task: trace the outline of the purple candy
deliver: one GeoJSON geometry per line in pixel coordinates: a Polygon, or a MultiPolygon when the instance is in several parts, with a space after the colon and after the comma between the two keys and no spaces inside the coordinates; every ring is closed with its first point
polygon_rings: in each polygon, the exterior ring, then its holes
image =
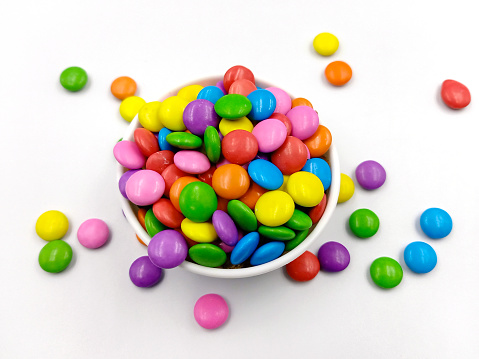
{"type": "Polygon", "coordinates": [[[158,267],[166,269],[177,267],[185,260],[188,253],[188,247],[185,238],[178,232],[174,230],[163,230],[155,235],[151,240],[148,246],[148,255],[152,263],[158,267]]]}
{"type": "Polygon", "coordinates": [[[365,189],[369,190],[376,189],[382,186],[386,179],[386,172],[382,165],[374,161],[371,160],[360,163],[357,168],[355,172],[358,183],[365,189]]]}
{"type": "Polygon", "coordinates": [[[142,256],[135,260],[132,264],[130,268],[129,273],[130,278],[134,285],[145,288],[150,287],[156,284],[160,281],[162,274],[162,269],[154,265],[151,261],[148,256],[142,256]]]}
{"type": "Polygon", "coordinates": [[[226,253],[231,253],[234,248],[234,246],[229,246],[223,242],[221,242],[217,245],[226,253]]]}
{"type": "Polygon", "coordinates": [[[216,86],[221,89],[222,93],[223,92],[226,96],[227,92],[225,88],[222,80],[221,80],[217,82],[216,86]]]}
{"type": "Polygon", "coordinates": [[[255,157],[255,159],[262,159],[268,161],[270,161],[269,155],[265,153],[260,152],[259,151],[255,157]]]}
{"type": "Polygon", "coordinates": [[[216,232],[218,236],[226,245],[230,246],[234,246],[238,241],[238,232],[233,220],[227,213],[221,210],[216,210],[213,214],[212,219],[212,223],[216,232]]]}
{"type": "Polygon", "coordinates": [[[119,181],[118,186],[119,184],[119,189],[122,195],[127,199],[128,199],[127,194],[126,196],[126,191],[125,187],[128,180],[132,175],[140,170],[136,169],[138,170],[129,170],[122,175],[119,181]]]}
{"type": "Polygon", "coordinates": [[[209,126],[217,127],[219,123],[220,119],[216,112],[214,108],[214,104],[210,101],[203,99],[198,99],[189,103],[184,110],[183,115],[183,120],[184,124],[189,131],[194,134],[199,136],[203,136],[206,129],[209,126]]]}
{"type": "Polygon", "coordinates": [[[331,241],[323,244],[320,248],[318,252],[318,257],[320,264],[321,269],[330,272],[338,272],[343,270],[349,265],[350,259],[350,255],[347,249],[341,244],[337,242],[331,241]]]}

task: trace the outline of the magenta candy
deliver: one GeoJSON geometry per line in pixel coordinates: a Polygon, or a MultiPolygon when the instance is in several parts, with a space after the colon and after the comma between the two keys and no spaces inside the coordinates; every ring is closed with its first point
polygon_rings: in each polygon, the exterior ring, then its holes
{"type": "Polygon", "coordinates": [[[269,153],[274,151],[280,147],[284,142],[287,136],[287,130],[285,125],[280,121],[276,119],[267,119],[258,123],[253,129],[252,133],[257,140],[258,144],[258,148],[260,152],[269,153]]]}
{"type": "Polygon", "coordinates": [[[145,288],[152,287],[160,281],[162,274],[162,269],[158,267],[153,264],[148,256],[142,256],[135,260],[130,267],[129,274],[130,278],[134,285],[145,288]]]}
{"type": "Polygon", "coordinates": [[[276,100],[276,107],[274,111],[276,113],[280,113],[285,115],[292,107],[292,101],[288,93],[281,89],[274,87],[269,87],[265,89],[269,91],[274,94],[274,96],[276,100]]]}
{"type": "Polygon", "coordinates": [[[216,85],[223,93],[225,96],[227,93],[227,92],[225,88],[222,80],[221,80],[219,81],[218,81],[216,85]]]}
{"type": "Polygon", "coordinates": [[[77,237],[79,241],[83,246],[87,248],[94,249],[98,248],[104,245],[107,241],[110,233],[107,224],[103,220],[94,218],[87,220],[81,224],[77,232],[77,237]]]}
{"type": "Polygon", "coordinates": [[[316,131],[319,125],[319,119],[318,115],[315,110],[308,106],[298,106],[291,109],[286,115],[290,121],[292,126],[292,136],[296,137],[301,140],[304,140],[312,136],[316,131]]]}
{"type": "Polygon", "coordinates": [[[350,255],[347,249],[341,244],[337,242],[331,241],[323,244],[320,248],[318,252],[318,259],[320,263],[321,269],[330,272],[336,272],[344,270],[349,264],[350,260],[350,255]]]}
{"type": "Polygon", "coordinates": [[[129,169],[139,169],[143,167],[146,163],[146,159],[134,141],[123,141],[117,142],[113,150],[114,156],[117,161],[123,166],[129,169]]]}
{"type": "Polygon", "coordinates": [[[234,248],[234,246],[230,246],[224,243],[225,242],[221,242],[217,245],[226,253],[231,253],[234,248]]]}
{"type": "Polygon", "coordinates": [[[358,165],[355,172],[358,183],[365,189],[369,190],[376,189],[382,186],[386,179],[386,172],[382,165],[375,161],[369,160],[370,161],[365,161],[358,165]]]}
{"type": "Polygon", "coordinates": [[[194,310],[194,315],[195,319],[200,326],[206,329],[215,329],[219,327],[225,323],[228,318],[229,314],[229,309],[228,305],[222,296],[215,294],[208,294],[199,298],[195,305],[194,310]]]}
{"type": "Polygon", "coordinates": [[[135,173],[141,170],[137,169],[135,170],[129,170],[126,172],[121,176],[118,185],[119,183],[119,189],[122,195],[127,199],[128,199],[126,192],[126,184],[129,178],[135,173]]]}
{"type": "Polygon", "coordinates": [[[148,255],[152,263],[158,267],[166,269],[177,267],[186,259],[188,252],[188,246],[186,241],[182,234],[174,230],[167,229],[160,232],[153,236],[148,246],[148,255]]]}
{"type": "Polygon", "coordinates": [[[238,231],[234,222],[230,216],[225,212],[221,210],[216,210],[213,214],[212,219],[212,223],[216,232],[218,236],[221,240],[223,242],[229,246],[234,246],[238,241],[238,231]]]}
{"type": "Polygon", "coordinates": [[[178,152],[174,156],[174,163],[178,169],[184,172],[192,174],[200,174],[206,172],[211,166],[210,162],[207,156],[201,152],[190,150],[183,150],[178,152]]]}
{"type": "Polygon", "coordinates": [[[162,176],[157,172],[150,170],[142,170],[133,174],[128,180],[126,184],[126,193],[129,200],[135,204],[141,206],[151,205],[159,200],[165,192],[165,182],[162,176]]]}
{"type": "Polygon", "coordinates": [[[217,127],[221,118],[217,114],[214,108],[214,104],[210,101],[203,99],[198,99],[189,103],[184,110],[183,115],[183,121],[187,129],[192,133],[198,136],[203,136],[206,129],[209,126],[217,127]]]}

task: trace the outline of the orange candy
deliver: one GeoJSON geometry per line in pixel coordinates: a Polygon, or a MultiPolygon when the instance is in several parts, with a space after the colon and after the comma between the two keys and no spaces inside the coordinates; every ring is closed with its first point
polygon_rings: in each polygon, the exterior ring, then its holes
{"type": "Polygon", "coordinates": [[[227,212],[227,206],[229,202],[229,200],[221,197],[219,196],[217,196],[218,203],[217,210],[221,210],[225,212],[227,212]]]}
{"type": "Polygon", "coordinates": [[[249,176],[246,170],[241,166],[234,164],[227,164],[217,168],[213,175],[212,182],[212,186],[218,196],[228,199],[238,199],[246,193],[250,184],[249,176]]]}
{"type": "Polygon", "coordinates": [[[342,61],[334,61],[327,66],[325,70],[325,75],[327,80],[333,85],[338,86],[342,86],[346,84],[350,80],[352,76],[352,70],[350,66],[346,63],[342,61]]]}
{"type": "Polygon", "coordinates": [[[146,245],[137,234],[136,236],[137,240],[143,245],[146,246],[146,245]]]}
{"type": "Polygon", "coordinates": [[[307,106],[313,108],[312,104],[307,99],[303,98],[296,98],[292,100],[292,108],[299,106],[307,106]]]}
{"type": "Polygon", "coordinates": [[[181,214],[181,210],[179,204],[179,197],[181,192],[187,184],[194,182],[200,181],[200,180],[194,177],[190,176],[184,176],[179,178],[172,184],[172,185],[170,189],[169,194],[171,202],[177,211],[178,210],[181,214]]]}
{"type": "Polygon", "coordinates": [[[325,154],[328,150],[330,146],[332,141],[332,137],[330,132],[325,126],[319,125],[318,128],[313,135],[309,138],[303,141],[309,150],[311,157],[319,157],[325,154]]]}
{"type": "Polygon", "coordinates": [[[145,217],[147,210],[142,208],[141,208],[138,209],[137,217],[140,224],[146,232],[145,217]]]}
{"type": "Polygon", "coordinates": [[[261,196],[263,194],[267,192],[268,190],[251,181],[251,184],[248,190],[243,196],[239,198],[240,201],[247,205],[250,209],[254,210],[256,203],[261,196]]]}
{"type": "Polygon", "coordinates": [[[137,85],[135,81],[131,78],[126,76],[122,76],[114,80],[111,85],[111,91],[114,96],[119,99],[122,100],[135,95],[137,89],[137,85]]]}

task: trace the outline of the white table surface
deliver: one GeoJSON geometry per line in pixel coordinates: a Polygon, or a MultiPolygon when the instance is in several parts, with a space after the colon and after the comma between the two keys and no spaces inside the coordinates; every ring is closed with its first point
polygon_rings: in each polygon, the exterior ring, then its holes
{"type": "Polygon", "coordinates": [[[477,6],[473,1],[288,1],[31,1],[17,0],[2,5],[0,90],[2,127],[1,156],[1,230],[0,358],[475,358],[479,357],[478,253],[478,122],[479,66],[477,6]],[[342,172],[352,176],[358,163],[374,158],[387,169],[387,181],[381,189],[369,192],[357,187],[353,199],[341,205],[311,251],[316,252],[323,242],[334,240],[343,243],[351,252],[351,263],[343,273],[330,274],[322,272],[310,283],[294,283],[280,270],[258,277],[236,280],[205,278],[180,269],[168,270],[160,285],[147,290],[134,287],[127,274],[132,261],[146,252],[123,217],[119,205],[112,148],[128,126],[118,113],[119,103],[108,90],[113,79],[126,74],[138,81],[139,95],[149,102],[172,88],[201,77],[223,74],[230,66],[244,64],[260,77],[312,102],[322,121],[331,131],[340,156],[342,172]],[[65,239],[74,249],[74,260],[66,271],[55,276],[41,270],[36,257],[45,242],[36,236],[34,226],[39,215],[49,209],[59,209],[69,217],[71,227],[65,239]],[[227,324],[215,331],[202,330],[193,319],[193,305],[205,293],[221,293],[230,305],[231,314],[227,324]],[[438,266],[428,275],[415,275],[405,265],[401,254],[407,244],[418,239],[431,244],[438,254],[438,266]],[[369,280],[369,264],[380,255],[398,259],[404,268],[403,282],[393,290],[381,290],[369,280]],[[431,206],[446,209],[455,221],[452,233],[442,240],[429,240],[418,227],[420,213],[431,206]],[[94,251],[81,247],[75,233],[84,219],[100,217],[109,224],[113,237],[105,247],[94,251]],[[381,229],[369,240],[356,239],[345,229],[350,213],[359,208],[370,208],[380,216],[381,229]],[[441,81],[451,78],[468,85],[473,99],[469,107],[460,111],[449,110],[439,99],[441,81]],[[323,69],[333,60],[345,60],[353,68],[353,79],[343,88],[333,88],[324,80],[323,69]],[[81,65],[89,74],[89,84],[79,93],[69,93],[60,86],[58,78],[63,68],[81,65]],[[312,49],[313,36],[328,30],[340,38],[340,50],[330,58],[319,57],[312,49]]]}

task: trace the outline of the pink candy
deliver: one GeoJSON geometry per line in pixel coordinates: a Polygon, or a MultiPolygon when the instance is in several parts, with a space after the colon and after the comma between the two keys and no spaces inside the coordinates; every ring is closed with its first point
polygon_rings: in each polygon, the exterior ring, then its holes
{"type": "Polygon", "coordinates": [[[165,182],[162,176],[156,172],[151,170],[142,170],[133,174],[128,180],[125,188],[128,199],[135,204],[141,206],[151,205],[158,201],[163,195],[165,188],[165,182]]]}
{"type": "Polygon", "coordinates": [[[107,225],[103,220],[94,218],[84,221],[80,226],[77,232],[77,237],[79,241],[83,246],[87,248],[94,249],[98,248],[104,245],[107,241],[109,237],[109,229],[107,225]]]}
{"type": "Polygon", "coordinates": [[[279,148],[284,142],[287,136],[287,130],[285,125],[280,121],[276,119],[267,119],[258,123],[253,129],[252,134],[256,137],[258,144],[258,148],[260,152],[267,153],[272,152],[279,148]]]}
{"type": "Polygon", "coordinates": [[[269,87],[265,89],[269,91],[274,94],[274,96],[276,100],[276,107],[274,112],[278,113],[285,114],[290,110],[291,110],[292,105],[292,101],[288,93],[281,89],[274,87],[269,87]]]}
{"type": "Polygon", "coordinates": [[[292,127],[292,136],[296,137],[301,140],[305,140],[313,135],[317,129],[319,125],[319,119],[318,115],[315,110],[308,106],[298,106],[291,109],[286,115],[290,120],[292,127]]]}
{"type": "Polygon", "coordinates": [[[174,155],[174,164],[181,170],[187,173],[194,174],[200,174],[205,172],[211,167],[210,162],[207,156],[202,153],[197,151],[187,150],[183,150],[178,152],[174,155]]]}
{"type": "Polygon", "coordinates": [[[119,163],[123,166],[129,169],[138,169],[143,167],[146,163],[146,159],[134,141],[128,141],[124,140],[126,141],[121,141],[116,144],[113,150],[114,156],[119,163]]]}
{"type": "Polygon", "coordinates": [[[199,325],[206,329],[214,329],[219,327],[224,324],[227,319],[229,315],[229,310],[228,305],[224,299],[224,298],[219,295],[215,294],[208,294],[199,298],[195,305],[194,310],[194,316],[196,320],[199,325]]]}

